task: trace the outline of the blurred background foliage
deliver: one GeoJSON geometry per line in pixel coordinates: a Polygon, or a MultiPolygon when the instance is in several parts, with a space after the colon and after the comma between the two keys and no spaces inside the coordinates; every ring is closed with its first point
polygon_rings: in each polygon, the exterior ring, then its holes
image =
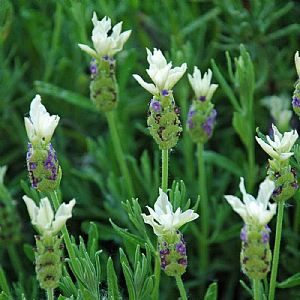
{"type": "MultiPolygon", "coordinates": [[[[222,0],[203,1],[169,0],[160,1],[118,0],[79,1],[71,0],[28,1],[24,0],[0,1],[0,164],[9,166],[4,182],[16,203],[22,226],[22,239],[18,245],[19,254],[23,256],[23,244],[33,244],[33,233],[25,206],[21,199],[24,192],[20,184],[21,179],[29,185],[25,163],[27,140],[23,119],[29,111],[29,106],[36,93],[42,94],[43,103],[51,114],[58,114],[61,119],[52,141],[63,170],[63,177],[60,191],[65,202],[76,197],[77,203],[73,219],[67,222],[69,230],[75,237],[86,236],[89,221],[95,221],[99,231],[99,249],[103,250],[100,259],[105,260],[112,254],[121,287],[125,285],[117,254],[119,245],[125,248],[131,256],[135,250],[116,233],[109,222],[110,217],[119,227],[128,228],[131,233],[137,233],[121,203],[126,201],[126,191],[113,150],[113,146],[105,115],[96,111],[89,101],[89,58],[76,44],[81,43],[91,45],[92,15],[94,10],[100,19],[106,15],[112,19],[112,25],[123,20],[123,30],[132,29],[131,37],[117,57],[116,73],[119,85],[119,105],[117,111],[117,127],[126,159],[133,179],[135,192],[143,210],[146,204],[152,206],[157,197],[160,180],[160,152],[146,128],[147,105],[152,96],[140,87],[131,75],[135,73],[149,80],[145,70],[148,66],[145,47],[150,49],[159,48],[176,67],[184,62],[188,63],[188,73],[192,73],[195,65],[204,73],[211,67],[212,58],[234,93],[239,96],[239,87],[232,83],[227,67],[226,52],[233,58],[239,56],[241,43],[252,58],[255,74],[254,104],[255,126],[267,134],[272,121],[269,111],[260,100],[266,96],[283,94],[292,95],[296,73],[293,60],[295,52],[300,49],[300,26],[297,22],[300,14],[300,3],[281,0],[276,1],[222,0]]],[[[207,180],[210,205],[210,242],[211,254],[209,270],[204,275],[198,262],[197,241],[192,237],[197,235],[199,223],[191,224],[185,234],[188,248],[189,266],[183,279],[191,300],[197,298],[199,285],[204,287],[215,280],[219,285],[219,299],[248,299],[249,296],[240,284],[238,280],[248,281],[240,271],[239,255],[240,249],[239,231],[242,226],[241,221],[224,200],[223,194],[236,194],[240,176],[247,176],[246,151],[232,124],[234,110],[221,85],[216,92],[213,101],[218,114],[216,127],[212,138],[206,145],[207,180]]],[[[172,149],[170,157],[170,187],[173,180],[184,180],[186,187],[186,195],[195,204],[199,193],[195,160],[195,146],[184,131],[177,147],[172,149]]],[[[299,238],[299,203],[292,199],[287,206],[278,281],[282,280],[300,271],[299,238]]],[[[181,109],[181,120],[185,127],[192,92],[186,76],[174,87],[175,98],[181,109]]],[[[255,144],[256,182],[252,192],[256,196],[258,184],[266,175],[267,156],[255,144]]],[[[162,274],[164,284],[161,291],[161,299],[174,299],[178,294],[172,279],[162,274]]],[[[17,276],[10,266],[5,246],[0,246],[0,261],[11,282],[17,282],[17,276]]],[[[33,278],[27,284],[15,283],[15,288],[25,292],[28,298],[36,287],[33,278]]],[[[299,288],[284,289],[285,299],[295,299],[300,296],[299,288]]],[[[28,266],[23,278],[30,278],[35,276],[29,260],[24,256],[24,264],[28,266]]],[[[298,127],[298,119],[294,117],[290,123],[293,128],[298,127]]],[[[148,234],[154,238],[150,228],[148,234]]],[[[218,83],[215,76],[213,82],[218,83]]]]}

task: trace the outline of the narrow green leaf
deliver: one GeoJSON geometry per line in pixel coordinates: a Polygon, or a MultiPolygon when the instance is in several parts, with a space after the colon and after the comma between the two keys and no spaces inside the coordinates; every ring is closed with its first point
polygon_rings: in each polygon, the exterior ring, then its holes
{"type": "Polygon", "coordinates": [[[247,121],[247,117],[243,114],[236,112],[234,112],[233,121],[233,125],[241,140],[245,146],[246,148],[250,148],[252,140],[251,131],[249,127],[249,123],[247,121]]]}
{"type": "Polygon", "coordinates": [[[135,235],[130,233],[124,229],[123,229],[119,227],[116,224],[115,225],[111,219],[109,220],[113,227],[117,233],[128,241],[136,245],[138,245],[138,244],[142,247],[144,247],[145,241],[141,238],[135,235]]]}
{"type": "Polygon", "coordinates": [[[96,113],[99,113],[95,106],[93,105],[89,99],[79,94],[59,87],[53,84],[48,83],[40,81],[35,81],[34,84],[36,89],[38,93],[50,95],[53,97],[56,97],[61,99],[69,103],[74,105],[85,109],[96,113]]]}
{"type": "Polygon", "coordinates": [[[214,60],[212,58],[211,62],[214,76],[216,77],[222,88],[225,93],[230,100],[236,111],[241,111],[241,108],[238,101],[231,88],[220,71],[216,64],[214,60]]]}
{"type": "Polygon", "coordinates": [[[218,286],[216,282],[213,283],[209,285],[211,286],[209,286],[205,295],[204,300],[217,300],[218,292],[218,286]]]}
{"type": "Polygon", "coordinates": [[[130,269],[130,267],[129,269],[123,261],[122,265],[123,273],[125,278],[127,289],[129,296],[129,300],[135,300],[136,298],[135,292],[135,288],[134,283],[132,277],[132,273],[130,269]]]}
{"type": "Polygon", "coordinates": [[[213,151],[206,150],[204,154],[205,161],[208,163],[211,163],[224,169],[237,176],[238,177],[242,176],[242,171],[240,167],[240,166],[230,159],[224,156],[213,151]]]}
{"type": "Polygon", "coordinates": [[[133,272],[131,268],[128,260],[127,257],[122,248],[119,248],[120,257],[120,261],[122,265],[124,263],[130,272],[131,277],[133,276],[133,272]]]}
{"type": "Polygon", "coordinates": [[[297,273],[280,283],[278,283],[277,282],[276,287],[281,288],[289,288],[293,287],[298,286],[300,285],[300,272],[298,273],[297,273]]]}
{"type": "Polygon", "coordinates": [[[108,299],[115,300],[120,299],[120,294],[119,294],[117,278],[114,268],[112,260],[110,256],[107,263],[107,275],[108,293],[108,299]]]}

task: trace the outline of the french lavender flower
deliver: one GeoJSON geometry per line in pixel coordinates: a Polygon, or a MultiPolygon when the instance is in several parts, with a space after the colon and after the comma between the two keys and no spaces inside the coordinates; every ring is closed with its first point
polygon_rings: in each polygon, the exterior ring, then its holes
{"type": "Polygon", "coordinates": [[[117,99],[118,101],[117,93],[118,87],[115,75],[115,62],[114,55],[123,49],[123,45],[128,39],[132,31],[130,30],[121,33],[122,26],[122,22],[120,22],[113,27],[111,35],[108,37],[108,33],[111,29],[111,19],[105,16],[101,21],[99,21],[95,12],[94,12],[92,20],[94,27],[92,34],[92,39],[95,50],[86,45],[78,44],[81,49],[92,56],[91,65],[90,97],[93,102],[100,111],[105,112],[113,110],[117,107],[117,99]]]}
{"type": "Polygon", "coordinates": [[[295,168],[289,164],[289,159],[294,153],[290,151],[299,136],[296,130],[293,130],[289,132],[285,132],[283,136],[278,130],[276,126],[272,124],[274,139],[273,141],[267,134],[265,142],[262,138],[256,137],[257,141],[265,152],[270,155],[273,159],[269,159],[268,172],[269,178],[275,182],[275,189],[271,198],[277,202],[281,201],[285,201],[294,195],[298,187],[297,182],[297,176],[295,168]]]}
{"type": "Polygon", "coordinates": [[[169,201],[167,195],[160,188],[159,191],[160,195],[154,205],[154,210],[147,205],[150,215],[142,214],[145,223],[150,224],[153,228],[154,233],[158,236],[158,248],[161,261],[161,269],[169,276],[174,276],[181,275],[186,271],[187,263],[186,244],[182,234],[178,229],[186,223],[187,223],[196,219],[199,215],[191,209],[189,209],[183,213],[179,207],[174,214],[172,205],[169,201]]]}
{"type": "Polygon", "coordinates": [[[182,131],[182,125],[179,118],[180,114],[180,108],[175,103],[172,90],[173,86],[178,82],[185,72],[187,67],[186,63],[184,63],[179,67],[172,68],[172,62],[168,63],[160,50],[154,48],[153,55],[149,49],[146,49],[147,53],[147,59],[149,63],[149,69],[146,70],[153,82],[154,83],[146,83],[139,75],[135,74],[133,76],[143,88],[150,92],[153,96],[153,97],[149,104],[148,116],[147,123],[150,133],[151,134],[161,150],[166,150],[175,146],[182,131]]]}
{"type": "Polygon", "coordinates": [[[72,217],[72,210],[75,204],[75,199],[72,199],[68,204],[62,203],[56,213],[55,216],[48,198],[46,197],[41,199],[40,203],[40,207],[37,207],[35,203],[32,199],[25,195],[23,198],[27,206],[28,212],[32,223],[39,234],[35,236],[36,244],[34,248],[35,254],[35,268],[38,280],[42,289],[46,290],[57,288],[62,272],[62,251],[64,247],[62,243],[62,236],[58,233],[65,224],[67,220],[72,217]]]}
{"type": "Polygon", "coordinates": [[[285,131],[289,129],[289,125],[292,117],[293,112],[290,108],[290,98],[285,95],[282,95],[278,96],[269,96],[265,97],[261,100],[262,104],[268,108],[270,112],[270,114],[277,128],[281,131],[285,131]]]}
{"type": "Polygon", "coordinates": [[[19,242],[21,239],[21,226],[20,217],[16,209],[15,204],[9,192],[3,182],[4,178],[7,169],[7,165],[0,168],[0,245],[7,246],[19,242]]]}
{"type": "Polygon", "coordinates": [[[35,97],[31,102],[29,116],[24,118],[27,134],[29,139],[27,156],[26,161],[32,188],[36,188],[40,191],[48,192],[53,191],[59,186],[61,180],[62,172],[57,159],[54,148],[50,142],[55,129],[57,126],[60,118],[56,115],[50,116],[43,104],[42,106],[40,94],[35,97]]]}
{"type": "Polygon", "coordinates": [[[270,229],[267,224],[276,213],[277,203],[270,204],[269,200],[275,188],[275,183],[267,177],[260,185],[257,199],[247,193],[244,184],[244,179],[241,177],[239,186],[243,197],[243,202],[238,197],[230,195],[226,195],[225,198],[232,207],[234,211],[240,215],[245,224],[241,231],[240,236],[242,243],[240,258],[242,271],[250,278],[259,280],[266,276],[270,269],[270,265],[272,257],[270,249],[269,240],[270,229]]]}
{"type": "Polygon", "coordinates": [[[300,117],[300,84],[299,80],[300,76],[300,62],[299,51],[297,51],[294,58],[295,60],[295,64],[298,77],[297,81],[295,83],[295,91],[294,91],[292,104],[294,112],[300,117]]]}
{"type": "Polygon", "coordinates": [[[209,138],[211,138],[216,121],[216,117],[217,113],[213,105],[210,101],[214,93],[218,86],[217,84],[210,84],[212,76],[212,71],[209,69],[207,73],[204,74],[203,78],[201,78],[201,72],[195,65],[193,75],[188,74],[188,78],[194,92],[195,96],[190,107],[188,115],[187,126],[190,135],[193,141],[197,143],[203,143],[207,142],[209,138]]]}

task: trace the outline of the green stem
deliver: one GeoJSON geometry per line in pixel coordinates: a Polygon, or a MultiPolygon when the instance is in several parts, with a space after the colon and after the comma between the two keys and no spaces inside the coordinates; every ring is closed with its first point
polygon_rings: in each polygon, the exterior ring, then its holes
{"type": "Polygon", "coordinates": [[[128,196],[130,198],[134,197],[134,191],[132,181],[126,162],[122,149],[118,133],[116,126],[115,115],[115,111],[111,111],[106,113],[111,133],[114,146],[114,148],[118,162],[120,166],[121,171],[124,178],[128,196]]]}
{"type": "Polygon", "coordinates": [[[182,300],[187,300],[187,296],[186,293],[182,280],[181,276],[175,276],[176,282],[180,293],[181,299],[182,300]]]}
{"type": "MultiPolygon", "coordinates": [[[[64,225],[61,230],[69,256],[71,263],[75,265],[77,261],[75,252],[74,251],[70,237],[70,236],[66,227],[66,225],[64,225]]],[[[60,204],[56,191],[52,192],[50,192],[50,194],[55,210],[57,211],[60,205],[60,204]]]]}
{"type": "Polygon", "coordinates": [[[10,259],[10,260],[17,275],[19,279],[20,279],[23,273],[22,262],[22,258],[21,260],[18,254],[15,246],[16,246],[15,244],[11,244],[7,246],[8,252],[10,259]]]}
{"type": "Polygon", "coordinates": [[[10,299],[11,298],[11,294],[9,288],[4,271],[0,265],[0,286],[2,290],[5,295],[6,296],[10,299]]]}
{"type": "Polygon", "coordinates": [[[274,300],[275,293],[276,281],[278,266],[280,250],[280,246],[282,231],[283,216],[284,210],[284,202],[280,201],[278,204],[277,222],[276,227],[275,245],[274,246],[273,257],[272,270],[271,274],[269,292],[269,296],[268,300],[274,300]]]}
{"type": "Polygon", "coordinates": [[[163,192],[167,193],[168,183],[168,150],[162,150],[162,188],[163,192]]]}
{"type": "Polygon", "coordinates": [[[198,156],[198,173],[199,181],[200,207],[201,211],[200,211],[201,233],[201,238],[199,241],[199,256],[201,269],[203,270],[203,273],[206,273],[209,262],[209,249],[208,245],[209,225],[209,221],[208,200],[207,193],[206,172],[204,158],[204,144],[198,142],[197,146],[198,156]]]}
{"type": "Polygon", "coordinates": [[[158,253],[159,252],[156,252],[155,259],[154,273],[155,283],[154,289],[152,295],[152,299],[154,300],[158,300],[159,298],[159,292],[160,282],[161,264],[160,257],[158,253]]]}
{"type": "Polygon", "coordinates": [[[54,298],[54,289],[52,288],[53,289],[48,289],[47,292],[47,300],[53,300],[54,298]]]}
{"type": "Polygon", "coordinates": [[[254,300],[260,300],[260,281],[255,279],[253,281],[254,298],[254,300]]]}

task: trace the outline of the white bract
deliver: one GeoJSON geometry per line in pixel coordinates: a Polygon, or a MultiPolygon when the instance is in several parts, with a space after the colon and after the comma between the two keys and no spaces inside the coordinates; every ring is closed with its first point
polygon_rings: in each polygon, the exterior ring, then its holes
{"type": "Polygon", "coordinates": [[[54,236],[65,224],[67,219],[72,218],[72,209],[75,204],[75,199],[72,199],[68,204],[62,203],[54,216],[54,213],[49,200],[47,197],[40,199],[40,207],[36,206],[35,202],[30,198],[24,194],[23,199],[27,206],[28,212],[32,223],[36,228],[41,235],[47,238],[54,236]]]}
{"type": "Polygon", "coordinates": [[[171,202],[169,202],[168,197],[160,188],[159,190],[160,195],[154,205],[154,211],[151,207],[147,206],[149,211],[150,215],[142,214],[145,223],[150,224],[153,228],[154,233],[159,236],[170,234],[171,235],[183,225],[199,217],[200,216],[191,209],[189,209],[183,213],[179,207],[174,214],[173,209],[171,202]]]}
{"type": "Polygon", "coordinates": [[[145,82],[139,75],[135,74],[133,75],[140,85],[154,95],[158,95],[163,90],[171,90],[174,85],[178,82],[185,72],[187,68],[186,63],[182,63],[181,67],[176,67],[172,69],[172,63],[167,63],[167,62],[161,51],[155,48],[154,47],[153,55],[150,50],[146,48],[147,52],[147,59],[149,63],[149,69],[146,70],[148,74],[154,83],[155,84],[150,84],[145,82]]]}
{"type": "Polygon", "coordinates": [[[201,96],[207,97],[206,98],[206,100],[209,101],[213,95],[218,86],[218,84],[210,84],[212,76],[212,71],[209,69],[204,75],[202,79],[201,76],[201,72],[195,65],[193,75],[188,74],[188,78],[194,92],[197,98],[201,96]]]}
{"type": "Polygon", "coordinates": [[[57,127],[60,117],[56,115],[50,116],[45,107],[41,102],[41,97],[37,94],[35,98],[32,101],[30,107],[29,118],[27,117],[24,118],[26,130],[29,139],[33,146],[37,146],[38,144],[42,145],[46,145],[50,142],[55,129],[57,127]]]}
{"type": "Polygon", "coordinates": [[[298,134],[296,130],[291,130],[290,132],[286,132],[282,135],[274,124],[272,124],[272,127],[274,135],[274,142],[267,134],[266,138],[268,143],[267,143],[260,138],[256,137],[255,137],[257,141],[265,152],[271,156],[273,158],[280,161],[285,161],[295,153],[291,152],[289,152],[296,141],[298,137],[298,134]]]}
{"type": "Polygon", "coordinates": [[[122,22],[120,22],[112,28],[112,34],[108,37],[108,32],[111,28],[111,19],[105,16],[101,21],[98,21],[96,13],[94,11],[92,20],[94,27],[92,34],[92,39],[95,50],[86,45],[82,44],[78,44],[79,47],[93,57],[100,59],[104,56],[112,57],[116,53],[122,50],[124,44],[128,39],[131,33],[131,29],[122,33],[121,34],[122,26],[122,22]]]}
{"type": "Polygon", "coordinates": [[[244,178],[240,177],[240,190],[243,196],[243,203],[239,198],[235,196],[230,195],[226,195],[225,198],[232,207],[234,211],[239,214],[246,224],[252,224],[258,226],[265,226],[271,219],[276,212],[277,203],[270,204],[269,200],[275,188],[275,183],[267,177],[260,185],[258,195],[256,200],[252,195],[246,193],[246,190],[244,184],[244,178]]]}
{"type": "Polygon", "coordinates": [[[300,77],[300,61],[299,52],[298,50],[295,54],[295,63],[298,76],[300,77]]]}

